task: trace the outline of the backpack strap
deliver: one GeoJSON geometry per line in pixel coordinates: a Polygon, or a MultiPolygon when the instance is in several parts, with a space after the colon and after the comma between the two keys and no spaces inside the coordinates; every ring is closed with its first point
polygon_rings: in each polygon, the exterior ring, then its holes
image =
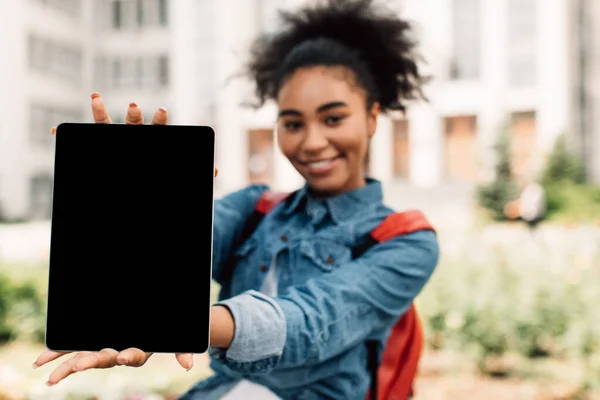
{"type": "MultiPolygon", "coordinates": [[[[415,378],[423,344],[423,330],[413,303],[402,316],[393,327],[388,338],[380,365],[379,361],[379,342],[375,340],[368,340],[366,344],[371,375],[371,386],[366,400],[376,400],[394,398],[404,400],[413,394],[412,385],[415,378]]],[[[374,245],[391,239],[395,237],[424,230],[435,231],[421,211],[411,210],[399,213],[394,213],[385,218],[353,252],[353,257],[359,257],[374,245]]]]}
{"type": "MultiPolygon", "coordinates": [[[[247,219],[239,237],[237,237],[231,249],[237,249],[253,234],[263,219],[265,215],[269,213],[274,207],[286,199],[292,194],[288,193],[282,193],[269,191],[265,191],[261,195],[255,206],[254,210],[247,219]]],[[[234,256],[230,255],[223,265],[220,276],[220,282],[229,282],[233,276],[237,262],[234,256]]]]}

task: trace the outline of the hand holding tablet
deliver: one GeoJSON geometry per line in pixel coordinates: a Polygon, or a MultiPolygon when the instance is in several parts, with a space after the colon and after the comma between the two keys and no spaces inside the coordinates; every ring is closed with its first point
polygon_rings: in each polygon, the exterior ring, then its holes
{"type": "Polygon", "coordinates": [[[168,111],[161,108],[155,113],[151,125],[145,125],[140,107],[130,103],[125,125],[113,125],[100,96],[95,92],[92,96],[92,108],[95,124],[63,124],[51,130],[57,137],[55,161],[55,182],[53,199],[48,308],[46,342],[49,349],[40,355],[33,365],[38,367],[69,353],[79,352],[55,368],[47,383],[55,384],[75,372],[93,368],[109,368],[117,365],[142,366],[154,352],[175,353],[180,366],[189,370],[193,365],[193,354],[206,352],[209,340],[213,181],[218,172],[214,167],[214,133],[210,127],[168,126],[168,111]]]}

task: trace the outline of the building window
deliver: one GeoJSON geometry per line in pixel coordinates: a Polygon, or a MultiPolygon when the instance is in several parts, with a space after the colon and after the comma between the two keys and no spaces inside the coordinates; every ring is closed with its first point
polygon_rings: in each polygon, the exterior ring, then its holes
{"type": "Polygon", "coordinates": [[[274,148],[274,141],[273,130],[269,129],[250,130],[249,132],[248,145],[248,163],[247,167],[248,173],[248,178],[250,183],[256,183],[271,184],[274,176],[274,160],[273,156],[274,148]]]}
{"type": "Polygon", "coordinates": [[[121,61],[119,58],[115,58],[112,62],[112,69],[111,73],[112,79],[111,86],[114,88],[119,88],[122,86],[121,79],[121,61]]]}
{"type": "Polygon", "coordinates": [[[445,164],[444,168],[446,177],[451,181],[464,182],[475,182],[477,179],[477,169],[476,154],[477,120],[476,116],[457,116],[445,118],[444,122],[445,128],[445,140],[444,142],[445,164]]]}
{"type": "Polygon", "coordinates": [[[100,59],[104,60],[102,66],[96,66],[103,71],[97,75],[99,85],[105,85],[113,89],[160,89],[168,87],[170,80],[169,57],[165,55],[145,56],[122,56],[119,55],[111,57],[101,57],[100,59]],[[102,77],[109,77],[108,80],[102,77]]]}
{"type": "Polygon", "coordinates": [[[510,133],[511,137],[510,146],[511,166],[512,174],[517,181],[524,182],[531,178],[534,171],[533,160],[533,155],[535,151],[537,138],[536,131],[536,115],[535,111],[512,112],[510,119],[510,133]]]}
{"type": "Polygon", "coordinates": [[[38,3],[61,12],[72,17],[76,17],[80,16],[82,7],[82,0],[36,0],[38,3]]]}
{"type": "Polygon", "coordinates": [[[159,22],[161,26],[166,27],[168,24],[168,1],[166,0],[159,0],[159,22]]]}
{"type": "Polygon", "coordinates": [[[166,27],[168,24],[168,0],[106,0],[110,10],[109,16],[112,28],[119,30],[124,29],[154,27],[166,27]]]}
{"type": "Polygon", "coordinates": [[[108,72],[109,70],[106,57],[98,54],[95,58],[94,67],[94,75],[96,80],[95,84],[100,88],[105,88],[109,79],[108,72]]]}
{"type": "Polygon", "coordinates": [[[111,7],[112,9],[112,24],[113,28],[119,29],[123,26],[122,15],[122,7],[123,5],[121,0],[114,0],[111,7]]]}
{"type": "Polygon", "coordinates": [[[395,178],[405,179],[409,178],[410,154],[409,131],[409,124],[407,119],[399,119],[393,121],[393,160],[394,166],[393,170],[395,178]]]}
{"type": "Polygon", "coordinates": [[[449,75],[452,80],[472,80],[479,79],[480,75],[480,56],[481,52],[480,29],[480,4],[479,0],[452,0],[452,34],[453,44],[449,75]]]}
{"type": "Polygon", "coordinates": [[[31,219],[43,220],[47,220],[51,218],[52,201],[53,181],[52,177],[47,174],[37,174],[32,177],[30,181],[30,207],[29,214],[31,219]]]}
{"type": "Polygon", "coordinates": [[[168,86],[169,82],[169,60],[167,56],[160,56],[158,60],[159,64],[158,73],[158,83],[159,85],[164,87],[168,86]]]}
{"type": "Polygon", "coordinates": [[[75,109],[65,109],[35,104],[30,105],[30,133],[31,143],[42,148],[53,148],[54,144],[54,139],[49,132],[50,128],[55,127],[62,123],[69,122],[83,122],[83,111],[75,109]]]}
{"type": "Polygon", "coordinates": [[[60,44],[47,39],[43,39],[34,35],[30,35],[28,39],[28,46],[29,62],[30,68],[47,76],[56,78],[63,81],[80,85],[82,76],[83,58],[81,49],[74,46],[60,44]]]}
{"type": "Polygon", "coordinates": [[[536,82],[536,22],[535,24],[536,13],[535,4],[536,0],[508,0],[508,78],[510,87],[527,87],[534,86],[536,82]]]}

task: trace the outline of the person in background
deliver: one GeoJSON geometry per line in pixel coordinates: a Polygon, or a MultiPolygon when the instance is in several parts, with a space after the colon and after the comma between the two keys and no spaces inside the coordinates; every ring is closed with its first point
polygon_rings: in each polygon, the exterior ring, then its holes
{"type": "MultiPolygon", "coordinates": [[[[326,399],[363,400],[370,387],[365,340],[374,339],[384,344],[394,323],[405,313],[431,277],[439,260],[437,235],[429,229],[406,234],[376,245],[355,259],[350,251],[394,211],[383,203],[382,183],[363,174],[370,139],[375,135],[379,114],[391,110],[404,110],[408,101],[423,99],[422,87],[426,80],[417,66],[416,44],[411,37],[411,25],[396,14],[368,0],[331,0],[290,13],[282,13],[283,27],[276,33],[259,38],[251,49],[247,72],[254,82],[259,103],[274,99],[278,107],[276,130],[280,150],[305,180],[305,185],[268,213],[250,238],[237,247],[236,242],[260,198],[270,189],[265,185],[251,185],[215,201],[213,274],[222,287],[220,301],[211,308],[210,351],[214,375],[191,388],[181,399],[326,399]],[[235,255],[235,274],[222,279],[222,271],[231,254],[235,255]]],[[[48,380],[53,385],[75,372],[118,365],[141,366],[152,356],[136,348],[119,352],[108,349],[99,353],[78,353],[57,367],[48,380]]],[[[111,122],[101,98],[96,94],[91,103],[97,123],[111,122]]],[[[140,109],[133,103],[128,110],[127,123],[143,123],[140,109]]],[[[34,366],[41,366],[63,355],[49,351],[40,355],[34,366]]],[[[191,354],[176,355],[180,364],[188,370],[194,364],[191,354]]],[[[152,123],[167,123],[167,110],[158,110],[152,123]]],[[[172,329],[194,329],[194,315],[172,329]]]]}
{"type": "Polygon", "coordinates": [[[546,212],[546,200],[544,188],[538,183],[532,182],[527,184],[523,190],[519,199],[519,217],[524,221],[532,231],[544,217],[546,212]]]}
{"type": "Polygon", "coordinates": [[[532,233],[537,226],[543,219],[546,213],[546,200],[545,191],[542,185],[534,181],[530,181],[528,184],[521,185],[522,189],[519,198],[510,202],[505,206],[504,213],[509,220],[517,220],[519,219],[525,222],[532,233]]]}

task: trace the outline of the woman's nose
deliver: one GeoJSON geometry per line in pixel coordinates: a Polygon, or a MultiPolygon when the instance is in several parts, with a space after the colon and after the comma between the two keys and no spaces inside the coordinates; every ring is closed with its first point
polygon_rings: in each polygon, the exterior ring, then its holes
{"type": "Polygon", "coordinates": [[[327,147],[328,146],[328,142],[327,138],[320,129],[307,127],[305,139],[302,144],[302,150],[309,152],[317,152],[327,147]]]}

